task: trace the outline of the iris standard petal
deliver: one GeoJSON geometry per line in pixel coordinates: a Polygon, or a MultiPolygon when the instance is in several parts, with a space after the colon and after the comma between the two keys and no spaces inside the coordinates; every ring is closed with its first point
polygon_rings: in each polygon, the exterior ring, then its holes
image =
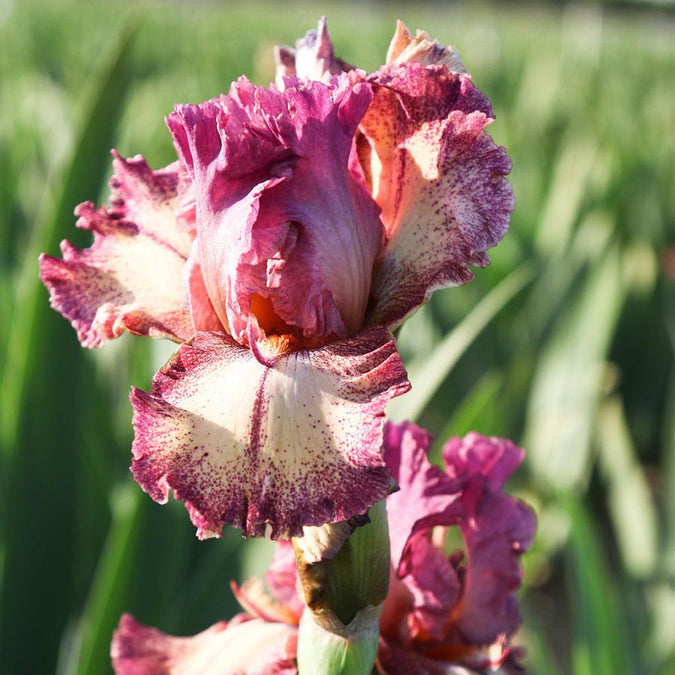
{"type": "Polygon", "coordinates": [[[354,69],[350,65],[335,56],[333,45],[327,29],[326,18],[322,17],[318,23],[317,29],[308,31],[304,37],[296,41],[295,49],[285,46],[276,46],[274,52],[276,68],[275,81],[280,90],[285,86],[285,78],[292,75],[313,80],[329,81],[331,76],[354,69]]]}
{"type": "Polygon", "coordinates": [[[452,73],[443,65],[423,66],[415,62],[387,65],[368,78],[374,89],[374,98],[360,125],[356,156],[374,197],[380,207],[387,240],[373,280],[374,305],[367,320],[374,324],[394,326],[427,300],[437,288],[465,283],[474,277],[469,265],[485,266],[490,262],[485,251],[498,243],[506,232],[513,205],[513,193],[504,176],[510,171],[511,163],[504,149],[495,145],[484,129],[492,120],[489,102],[473,85],[468,75],[452,73]]]}
{"type": "Polygon", "coordinates": [[[456,49],[452,46],[445,46],[430,37],[426,31],[418,30],[414,38],[403,22],[398,19],[396,30],[387,52],[386,63],[397,63],[416,62],[425,65],[441,64],[454,73],[467,73],[456,49]]]}
{"type": "Polygon", "coordinates": [[[198,247],[194,241],[192,249],[183,269],[183,275],[188,291],[188,298],[190,314],[195,331],[204,331],[227,332],[227,328],[222,324],[214,309],[204,282],[201,266],[199,262],[199,252],[198,247]]]}
{"type": "Polygon", "coordinates": [[[132,470],[138,483],[157,501],[166,503],[170,489],[185,502],[200,538],[218,536],[225,522],[242,528],[245,536],[264,536],[268,523],[272,539],[302,535],[302,527],[347,519],[361,513],[388,493],[391,479],[381,454],[385,403],[410,387],[390,333],[384,329],[370,329],[351,339],[335,342],[320,349],[294,351],[271,357],[265,363],[226,335],[200,332],[191,341],[182,345],[173,359],[155,376],[151,393],[132,390],[135,434],[132,470]]]}
{"type": "Polygon", "coordinates": [[[194,182],[198,250],[204,282],[216,313],[235,339],[245,344],[252,315],[263,332],[322,339],[353,335],[361,328],[368,298],[374,261],[380,252],[383,237],[378,209],[363,184],[348,171],[353,134],[372,97],[370,85],[345,74],[326,83],[287,79],[285,91],[255,87],[243,77],[232,86],[229,95],[195,106],[179,106],[167,121],[182,160],[194,182]]]}
{"type": "Polygon", "coordinates": [[[175,210],[183,187],[177,163],[153,172],[141,156],[125,159],[115,153],[114,174],[111,180],[111,198],[107,208],[95,209],[91,202],[80,203],[75,212],[79,219],[76,226],[93,231],[94,243],[90,248],[80,249],[65,241],[61,242],[62,259],[43,254],[40,258],[40,278],[49,290],[51,305],[72,323],[83,346],[97,347],[126,330],[135,334],[167,337],[176,341],[187,339],[194,332],[187,304],[187,295],[181,272],[190,249],[190,237],[177,220],[175,210]]]}

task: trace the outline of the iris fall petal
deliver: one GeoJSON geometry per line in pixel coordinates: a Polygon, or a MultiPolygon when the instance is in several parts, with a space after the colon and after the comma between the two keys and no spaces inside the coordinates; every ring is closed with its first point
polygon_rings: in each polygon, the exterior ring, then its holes
{"type": "Polygon", "coordinates": [[[410,388],[391,335],[384,329],[370,329],[349,340],[338,341],[320,349],[284,353],[263,364],[252,353],[224,334],[200,333],[181,347],[174,358],[155,376],[150,394],[135,389],[132,393],[135,435],[132,470],[137,481],[156,501],[166,503],[170,489],[184,501],[201,538],[219,535],[224,522],[241,528],[246,536],[263,536],[269,522],[273,539],[300,536],[303,526],[350,519],[387,495],[391,483],[381,452],[384,408],[390,399],[410,388]]]}

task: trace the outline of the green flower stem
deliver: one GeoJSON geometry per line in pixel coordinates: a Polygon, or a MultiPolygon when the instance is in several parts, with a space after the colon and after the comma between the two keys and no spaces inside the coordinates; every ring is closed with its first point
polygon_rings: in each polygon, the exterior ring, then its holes
{"type": "Polygon", "coordinates": [[[365,524],[343,523],[314,528],[301,539],[294,540],[298,571],[307,607],[300,625],[298,649],[298,665],[300,674],[354,675],[371,673],[377,654],[379,635],[379,614],[388,589],[390,564],[389,536],[385,504],[381,501],[369,510],[369,521],[365,524]]]}
{"type": "Polygon", "coordinates": [[[304,612],[300,625],[298,644],[298,668],[300,675],[370,675],[376,660],[379,640],[379,618],[382,607],[381,603],[378,607],[369,606],[359,611],[347,627],[338,620],[327,622],[325,616],[319,618],[309,610],[304,612]]]}

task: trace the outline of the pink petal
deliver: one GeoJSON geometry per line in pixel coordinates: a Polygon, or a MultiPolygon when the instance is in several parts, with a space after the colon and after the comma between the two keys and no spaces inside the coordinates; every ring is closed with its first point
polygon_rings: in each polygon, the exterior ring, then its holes
{"type": "Polygon", "coordinates": [[[280,622],[293,625],[298,625],[303,607],[297,614],[292,609],[278,602],[270,596],[262,581],[256,578],[249,578],[239,587],[233,580],[230,584],[234,595],[242,608],[250,615],[255,618],[259,618],[269,622],[280,622]]]}
{"type": "Polygon", "coordinates": [[[258,619],[248,620],[243,614],[228,623],[220,622],[193,637],[174,637],[139,623],[130,615],[124,614],[114,635],[111,647],[111,657],[115,674],[120,675],[289,675],[296,673],[295,660],[297,645],[297,627],[282,623],[269,623],[258,619]]]}
{"type": "Polygon", "coordinates": [[[360,126],[362,134],[357,140],[357,155],[363,172],[382,213],[387,242],[373,281],[374,307],[368,321],[374,324],[396,325],[428,299],[437,288],[468,282],[473,276],[469,265],[485,266],[490,262],[484,251],[498,243],[506,232],[513,205],[513,194],[504,176],[510,171],[511,163],[504,149],[496,146],[483,130],[492,120],[489,102],[472,84],[469,76],[452,73],[443,65],[423,66],[417,63],[393,64],[385,66],[370,78],[376,94],[360,126]]]}
{"type": "Polygon", "coordinates": [[[462,597],[454,612],[456,626],[471,644],[492,644],[501,635],[512,635],[520,624],[516,595],[523,578],[518,557],[530,547],[536,526],[535,515],[525,503],[501,492],[504,482],[523,459],[525,453],[509,440],[485,437],[472,432],[463,439],[453,437],[444,448],[443,453],[449,475],[465,481],[462,495],[462,503],[467,512],[460,525],[466,544],[469,558],[462,597]]]}
{"type": "Polygon", "coordinates": [[[418,533],[425,532],[436,525],[449,525],[457,523],[463,511],[459,501],[461,484],[448,476],[438,467],[430,463],[426,457],[431,437],[426,431],[411,423],[405,422],[398,425],[386,422],[384,441],[384,457],[395,481],[400,485],[401,490],[387,497],[387,507],[391,546],[391,556],[394,569],[401,575],[406,574],[405,560],[411,539],[418,533]]]}
{"type": "Polygon", "coordinates": [[[297,573],[295,551],[291,542],[281,541],[277,545],[271,565],[265,575],[264,580],[266,585],[277,602],[290,608],[299,619],[304,608],[304,604],[297,591],[297,573]]]}
{"type": "Polygon", "coordinates": [[[412,604],[413,610],[410,614],[408,630],[412,639],[420,636],[428,640],[443,641],[448,623],[448,618],[461,593],[461,584],[455,569],[441,548],[434,544],[428,536],[418,535],[410,539],[410,546],[406,553],[406,565],[409,571],[400,579],[412,596],[412,604]]]}
{"type": "Polygon", "coordinates": [[[200,333],[182,346],[172,360],[155,376],[151,393],[132,390],[135,430],[133,472],[138,484],[156,500],[165,504],[172,489],[178,499],[184,499],[200,538],[218,536],[224,522],[242,528],[245,536],[263,536],[269,523],[273,539],[300,535],[303,526],[345,520],[364,511],[388,492],[391,480],[381,455],[384,407],[391,398],[410,388],[392,337],[385,329],[370,329],[351,339],[337,342],[317,350],[283,353],[262,364],[251,351],[242,347],[224,334],[200,333]]]}
{"type": "Polygon", "coordinates": [[[199,252],[195,242],[183,270],[185,281],[189,291],[188,295],[190,314],[195,331],[210,331],[221,332],[226,331],[214,309],[208,294],[204,281],[199,260],[199,252]]]}
{"type": "Polygon", "coordinates": [[[366,189],[347,169],[353,134],[372,96],[370,85],[343,75],[326,84],[289,78],[284,92],[256,87],[243,78],[233,84],[229,95],[194,106],[179,106],[167,120],[179,153],[194,182],[199,257],[205,285],[218,317],[238,341],[246,343],[251,316],[266,334],[289,334],[313,338],[342,337],[356,333],[363,323],[374,262],[381,249],[382,231],[377,208],[366,189]]]}
{"type": "Polygon", "coordinates": [[[174,212],[182,189],[177,163],[153,172],[141,156],[126,160],[115,153],[114,174],[111,180],[111,198],[108,208],[95,209],[91,202],[80,203],[75,212],[79,219],[76,226],[93,231],[95,241],[89,249],[78,249],[66,241],[61,242],[62,260],[42,253],[40,260],[40,278],[49,290],[51,305],[72,323],[83,346],[97,347],[126,330],[134,334],[166,337],[178,341],[186,339],[193,333],[181,271],[190,248],[190,237],[179,225],[174,212]]]}

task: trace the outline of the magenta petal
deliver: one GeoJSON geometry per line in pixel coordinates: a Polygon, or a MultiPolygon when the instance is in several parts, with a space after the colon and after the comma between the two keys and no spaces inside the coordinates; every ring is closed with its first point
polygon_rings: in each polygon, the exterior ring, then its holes
{"type": "Polygon", "coordinates": [[[283,623],[271,623],[256,619],[248,620],[243,614],[228,623],[220,622],[192,637],[175,637],[139,623],[131,615],[125,614],[121,619],[111,645],[111,659],[116,675],[290,675],[296,673],[295,658],[297,647],[297,628],[283,623]]]}
{"type": "Polygon", "coordinates": [[[141,156],[126,160],[115,153],[114,174],[111,180],[111,198],[108,208],[95,209],[90,202],[81,203],[74,212],[80,217],[76,226],[93,231],[95,241],[89,249],[78,249],[65,240],[61,245],[63,260],[43,254],[40,258],[40,278],[49,290],[52,306],[71,321],[83,346],[97,347],[126,330],[135,334],[167,337],[176,341],[187,339],[193,333],[181,271],[190,249],[190,237],[177,223],[175,212],[182,188],[177,164],[153,172],[141,156]]]}
{"type": "Polygon", "coordinates": [[[413,636],[421,632],[426,638],[442,642],[447,629],[448,619],[461,594],[461,584],[456,571],[442,549],[435,544],[428,535],[421,534],[411,538],[406,554],[406,566],[409,572],[400,580],[411,593],[413,606],[410,629],[413,636]]]}
{"type": "Polygon", "coordinates": [[[437,288],[465,283],[473,277],[470,266],[485,266],[490,262],[485,251],[499,242],[507,230],[513,203],[512,191],[504,176],[510,171],[511,163],[504,149],[496,146],[484,129],[492,120],[489,102],[473,85],[468,75],[452,73],[443,65],[423,66],[417,63],[389,64],[370,77],[376,94],[360,126],[363,135],[358,144],[358,157],[375,199],[381,208],[387,241],[373,281],[374,306],[369,320],[375,324],[396,325],[428,299],[437,288]]]}
{"type": "Polygon", "coordinates": [[[216,312],[236,340],[245,342],[250,317],[254,315],[263,332],[289,334],[288,326],[296,328],[301,336],[318,338],[351,336],[361,327],[368,299],[373,265],[382,245],[382,231],[377,207],[363,185],[348,172],[348,161],[354,132],[372,97],[370,85],[343,75],[326,84],[289,78],[284,91],[255,87],[244,78],[233,84],[229,95],[194,106],[179,106],[167,120],[181,159],[193,178],[200,263],[205,285],[216,312]]]}
{"type": "Polygon", "coordinates": [[[465,481],[461,501],[468,514],[460,524],[467,548],[469,560],[465,578],[463,595],[455,611],[455,624],[468,641],[474,644],[492,644],[501,634],[512,635],[520,624],[516,595],[523,577],[518,557],[531,545],[536,525],[535,517],[531,509],[521,501],[501,492],[504,482],[523,459],[524,452],[509,440],[485,437],[472,432],[463,439],[453,438],[445,445],[443,454],[449,474],[465,481]]]}
{"type": "Polygon", "coordinates": [[[426,457],[431,436],[417,425],[405,422],[397,425],[387,422],[385,427],[384,456],[394,479],[402,489],[387,498],[387,507],[391,545],[391,559],[395,570],[401,574],[406,572],[403,567],[411,539],[417,534],[428,530],[436,525],[449,525],[457,523],[463,511],[459,501],[460,482],[449,477],[438,467],[430,463],[426,457]]]}
{"type": "Polygon", "coordinates": [[[273,539],[300,535],[303,526],[350,519],[387,495],[391,481],[381,453],[385,407],[390,399],[410,388],[391,335],[384,329],[370,329],[349,340],[335,342],[318,350],[290,352],[273,358],[265,365],[226,335],[201,332],[182,346],[172,360],[155,376],[151,393],[132,390],[135,435],[132,470],[137,481],[155,500],[165,504],[170,490],[184,500],[200,537],[218,536],[224,523],[242,528],[245,536],[263,536],[269,523],[273,539]]]}

